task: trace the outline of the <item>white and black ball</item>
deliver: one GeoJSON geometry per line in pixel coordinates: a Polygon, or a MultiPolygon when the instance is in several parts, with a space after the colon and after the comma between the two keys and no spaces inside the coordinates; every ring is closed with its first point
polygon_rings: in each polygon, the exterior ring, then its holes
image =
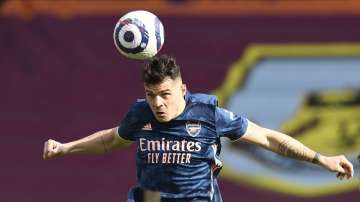
{"type": "Polygon", "coordinates": [[[159,52],[162,47],[164,43],[164,29],[163,25],[157,16],[147,11],[140,10],[138,11],[133,11],[126,14],[120,18],[115,27],[113,35],[115,45],[118,51],[123,55],[129,58],[136,59],[148,59],[154,56],[159,52]]]}

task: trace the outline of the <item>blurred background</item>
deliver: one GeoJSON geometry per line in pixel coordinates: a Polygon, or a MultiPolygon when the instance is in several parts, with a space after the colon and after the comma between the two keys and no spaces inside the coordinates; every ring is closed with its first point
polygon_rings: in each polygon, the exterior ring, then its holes
{"type": "MultiPolygon", "coordinates": [[[[312,148],[326,155],[345,154],[353,163],[358,173],[360,168],[355,156],[360,152],[360,2],[356,0],[339,1],[329,0],[266,0],[240,1],[208,0],[109,1],[91,0],[68,1],[54,0],[1,0],[0,5],[0,129],[1,133],[0,202],[27,202],[40,201],[65,202],[125,201],[128,189],[136,183],[135,164],[135,147],[101,156],[72,156],[46,161],[42,160],[43,142],[50,138],[65,142],[80,138],[99,130],[117,126],[129,107],[136,99],[144,97],[140,73],[141,61],[127,59],[119,54],[114,46],[112,36],[115,22],[128,11],[144,9],[155,13],[165,25],[165,43],[160,54],[174,55],[182,68],[183,78],[190,91],[218,94],[221,105],[264,126],[286,132],[312,148]]],[[[332,173],[325,172],[316,166],[287,159],[252,146],[224,140],[222,158],[225,164],[219,179],[224,202],[249,201],[322,201],[327,202],[360,200],[359,180],[338,181],[332,173]]]]}

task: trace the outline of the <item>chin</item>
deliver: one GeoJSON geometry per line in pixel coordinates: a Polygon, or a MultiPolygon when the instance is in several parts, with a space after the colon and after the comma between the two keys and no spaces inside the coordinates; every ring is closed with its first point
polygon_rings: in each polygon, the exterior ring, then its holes
{"type": "Polygon", "coordinates": [[[169,119],[166,117],[156,117],[157,121],[162,122],[168,122],[172,119],[169,119]]]}

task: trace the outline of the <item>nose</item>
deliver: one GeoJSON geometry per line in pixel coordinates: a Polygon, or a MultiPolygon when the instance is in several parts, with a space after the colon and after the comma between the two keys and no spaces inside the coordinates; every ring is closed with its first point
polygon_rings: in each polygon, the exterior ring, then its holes
{"type": "Polygon", "coordinates": [[[154,101],[153,99],[153,103],[154,107],[159,108],[161,108],[163,105],[163,98],[160,96],[155,96],[154,101]]]}

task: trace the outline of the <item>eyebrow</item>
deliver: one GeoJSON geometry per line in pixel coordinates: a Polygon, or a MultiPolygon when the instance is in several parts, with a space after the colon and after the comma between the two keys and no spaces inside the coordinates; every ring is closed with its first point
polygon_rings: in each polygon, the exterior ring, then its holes
{"type": "MultiPolygon", "coordinates": [[[[159,94],[164,93],[171,92],[170,89],[165,89],[167,90],[163,90],[159,92],[159,94]]],[[[150,93],[154,93],[155,95],[154,91],[146,89],[145,92],[150,93]]]]}

